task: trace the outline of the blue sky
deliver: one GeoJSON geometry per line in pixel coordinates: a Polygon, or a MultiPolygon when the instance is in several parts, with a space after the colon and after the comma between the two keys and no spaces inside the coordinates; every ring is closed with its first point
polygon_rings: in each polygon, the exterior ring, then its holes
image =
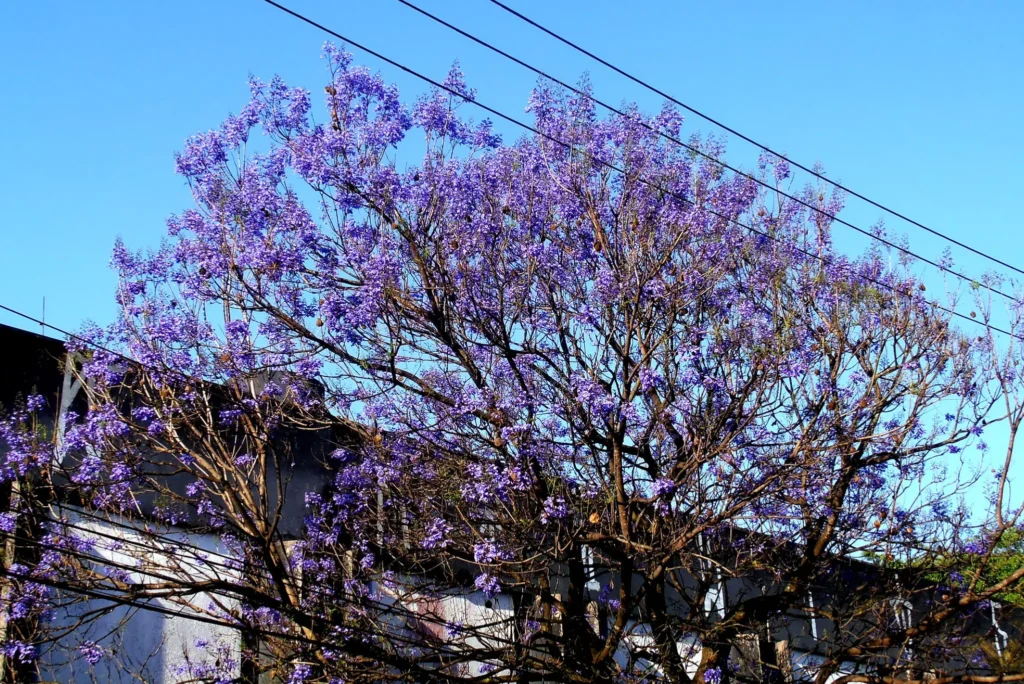
{"type": "MultiPolygon", "coordinates": [[[[1024,97],[1024,49],[1017,33],[1024,20],[1022,3],[891,2],[836,3],[598,2],[517,0],[512,5],[712,115],[804,162],[822,161],[831,176],[934,227],[1019,265],[1021,159],[1024,155],[1024,129],[1019,125],[1024,97]]],[[[45,294],[48,322],[74,329],[87,317],[102,323],[113,317],[113,277],[106,264],[116,235],[138,248],[159,242],[167,215],[189,206],[188,192],[173,171],[172,155],[188,134],[213,127],[245,102],[247,73],[267,78],[278,72],[291,83],[318,91],[325,77],[319,54],[325,36],[257,0],[183,1],[173,3],[59,2],[5,3],[0,12],[0,74],[6,93],[0,112],[5,162],[0,168],[4,210],[0,219],[0,302],[38,315],[45,294]]],[[[393,0],[292,0],[290,6],[438,78],[457,57],[483,101],[521,116],[534,77],[418,15],[393,0]]],[[[588,70],[598,95],[614,103],[632,99],[652,111],[661,100],[522,24],[483,0],[423,0],[423,6],[572,82],[588,70]]],[[[411,97],[423,88],[413,78],[359,54],[411,97]]],[[[934,257],[942,244],[891,219],[890,228],[907,234],[913,247],[934,257]]],[[[865,226],[882,217],[878,210],[851,204],[845,217],[865,226]]],[[[744,165],[755,157],[743,142],[732,140],[728,158],[744,165]]],[[[989,265],[957,254],[960,267],[977,274],[989,265]]],[[[711,130],[690,116],[688,130],[711,130]]],[[[0,323],[23,324],[0,312],[0,323]]]]}
{"type": "MultiPolygon", "coordinates": [[[[805,163],[823,162],[830,176],[937,229],[1023,267],[1020,196],[1023,174],[1024,42],[1019,40],[1024,4],[1017,2],[720,2],[508,0],[514,7],[736,128],[805,163]]],[[[173,171],[173,153],[191,133],[216,127],[227,113],[240,110],[247,96],[246,75],[282,75],[289,83],[320,91],[325,73],[319,54],[326,36],[258,0],[182,0],[173,3],[53,2],[43,1],[0,6],[0,80],[6,92],[0,111],[4,163],[0,165],[0,303],[38,315],[45,295],[48,322],[73,330],[87,317],[104,324],[114,315],[114,279],[107,265],[112,244],[120,234],[131,248],[158,244],[167,216],[190,205],[187,189],[173,171]]],[[[391,0],[289,0],[285,4],[440,80],[457,57],[482,102],[521,117],[535,77],[391,0]]],[[[520,23],[484,0],[421,0],[424,7],[570,82],[589,72],[597,95],[610,102],[635,101],[650,112],[661,106],[660,99],[520,23]]],[[[944,244],[890,218],[886,223],[926,256],[937,257],[944,244]]],[[[377,68],[411,100],[424,85],[356,51],[356,59],[377,68]]],[[[865,227],[883,217],[878,210],[851,202],[844,218],[865,227]]],[[[728,160],[749,166],[757,154],[743,142],[730,140],[728,160]]],[[[975,275],[990,267],[982,260],[954,251],[959,267],[975,275]]],[[[714,129],[690,116],[685,130],[709,132],[714,129]]],[[[837,237],[852,250],[864,244],[839,229],[837,237]]],[[[33,326],[0,311],[0,323],[33,326]]],[[[519,134],[506,124],[498,126],[511,137],[519,134]]]]}

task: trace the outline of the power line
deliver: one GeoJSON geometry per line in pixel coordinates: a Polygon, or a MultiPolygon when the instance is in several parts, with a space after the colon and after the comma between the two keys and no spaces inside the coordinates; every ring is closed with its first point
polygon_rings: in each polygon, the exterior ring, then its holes
{"type": "MultiPolygon", "coordinates": [[[[11,307],[0,304],[0,309],[59,332],[87,344],[98,348],[134,364],[141,365],[129,357],[101,346],[85,338],[42,321],[11,307]]],[[[233,571],[238,571],[224,562],[213,561],[199,555],[216,556],[224,559],[236,560],[230,556],[206,549],[176,538],[172,543],[177,546],[184,547],[191,549],[195,555],[195,559],[211,566],[227,569],[233,571]]],[[[96,514],[73,508],[76,513],[116,528],[129,529],[145,537],[161,539],[160,532],[140,528],[127,522],[118,523],[96,514]]],[[[147,547],[141,542],[125,539],[101,532],[93,528],[84,527],[72,524],[65,520],[54,520],[53,522],[61,526],[76,529],[87,534],[108,538],[123,544],[125,543],[151,550],[154,547],[147,547]]],[[[385,604],[367,599],[366,603],[375,604],[383,610],[395,613],[403,613],[422,622],[448,626],[446,621],[431,618],[418,612],[413,612],[406,608],[397,609],[394,605],[385,604]]],[[[501,643],[518,644],[507,639],[483,633],[480,638],[501,643]]],[[[142,571],[136,567],[121,566],[128,570],[149,574],[153,573],[142,571]]],[[[66,552],[75,555],[75,553],[62,547],[52,547],[54,551],[66,552]]],[[[46,545],[36,540],[22,540],[40,546],[46,545]]],[[[104,559],[105,563],[112,566],[117,565],[111,561],[104,559]]],[[[0,537],[5,535],[14,537],[9,533],[0,532],[0,537]]],[[[159,547],[162,552],[166,552],[165,548],[159,547]]],[[[5,572],[1,566],[0,573],[5,572]]],[[[361,605],[350,600],[355,605],[361,605]]],[[[26,576],[24,579],[33,579],[26,576]]],[[[84,557],[82,553],[77,555],[84,557]]]]}
{"type": "MultiPolygon", "coordinates": [[[[263,0],[267,3],[286,13],[399,69],[435,87],[474,105],[499,118],[571,150],[572,145],[464,94],[333,30],[273,0],[263,0]]],[[[699,206],[692,200],[655,183],[641,176],[637,176],[636,180],[665,194],[760,236],[774,241],[826,265],[833,265],[833,260],[812,253],[796,245],[725,215],[713,209],[699,206]]],[[[924,300],[927,305],[951,315],[1023,341],[1023,336],[966,315],[932,301],[924,300]]],[[[863,278],[868,282],[903,296],[914,297],[912,293],[902,291],[891,285],[872,278],[863,278]]],[[[624,176],[628,175],[624,170],[610,163],[595,158],[594,162],[624,176]]]]}
{"type": "MultiPolygon", "coordinates": [[[[248,598],[244,592],[248,587],[243,584],[232,584],[230,580],[222,577],[202,576],[194,580],[186,580],[160,572],[180,572],[169,566],[147,567],[139,565],[129,565],[79,550],[8,532],[0,531],[0,538],[8,538],[42,549],[59,553],[65,556],[126,572],[145,576],[168,583],[175,583],[174,591],[190,593],[207,593],[241,602],[248,598]],[[215,588],[207,585],[212,584],[221,585],[215,588]]],[[[334,603],[366,609],[375,608],[387,614],[409,618],[426,623],[449,627],[451,623],[439,617],[435,618],[412,610],[398,603],[389,604],[366,597],[358,601],[344,594],[333,598],[334,603]]],[[[482,638],[511,645],[517,642],[504,637],[481,634],[482,638]]],[[[265,595],[260,597],[265,602],[289,610],[280,600],[265,595]]],[[[173,595],[154,594],[145,597],[146,601],[172,599],[173,595]]],[[[503,624],[507,621],[503,620],[498,623],[484,624],[474,628],[478,631],[495,624],[503,624]]],[[[98,535],[98,530],[76,527],[87,534],[98,535]]],[[[232,574],[239,574],[239,569],[220,565],[232,574]]],[[[26,581],[38,581],[39,577],[35,575],[24,575],[26,581]]],[[[412,643],[409,638],[398,635],[388,635],[394,638],[412,643]]],[[[130,540],[107,535],[100,535],[123,542],[130,540]]],[[[167,554],[167,549],[158,547],[157,552],[167,554]]],[[[240,629],[244,625],[236,623],[230,626],[240,629]]],[[[118,527],[118,522],[106,521],[113,526],[118,527]]],[[[68,580],[62,581],[69,586],[75,586],[68,580]]],[[[119,549],[107,547],[99,547],[114,551],[119,549]]],[[[153,547],[144,547],[153,553],[153,547]]]]}
{"type": "Polygon", "coordinates": [[[494,4],[532,26],[639,85],[737,137],[774,156],[787,162],[836,188],[912,225],[968,251],[1009,269],[1024,276],[1024,270],[984,252],[915,220],[904,214],[843,185],[755,140],[705,113],[698,110],[645,81],[629,73],[570,40],[513,9],[499,0],[489,0],[494,4]]]}
{"type": "MultiPolygon", "coordinates": [[[[37,324],[44,330],[48,328],[69,338],[80,342],[97,350],[102,351],[122,360],[139,367],[154,369],[149,365],[143,364],[120,352],[115,351],[80,335],[73,333],[39,319],[14,308],[0,303],[0,310],[5,311],[21,318],[37,324]]],[[[171,368],[161,369],[161,371],[177,374],[186,379],[194,379],[189,376],[171,368]]]]}
{"type": "MultiPolygon", "coordinates": [[[[194,580],[164,574],[159,571],[178,572],[172,567],[164,566],[147,568],[140,565],[129,565],[83,551],[54,544],[12,533],[0,531],[0,539],[5,538],[82,561],[128,573],[132,573],[174,585],[175,594],[154,594],[123,599],[140,607],[153,601],[172,600],[180,593],[205,593],[242,603],[249,597],[243,591],[248,588],[243,584],[232,584],[227,578],[202,576],[194,580]],[[215,588],[209,584],[221,585],[215,588]]],[[[451,628],[452,623],[440,617],[432,617],[428,614],[417,612],[399,603],[389,604],[366,597],[357,601],[344,594],[332,598],[333,604],[365,609],[377,609],[383,614],[451,628]]],[[[488,634],[483,630],[496,625],[505,625],[509,620],[502,620],[464,629],[483,640],[514,646],[519,643],[507,637],[488,634]]],[[[276,606],[288,612],[295,612],[278,599],[263,594],[261,605],[276,606]]],[[[59,581],[65,590],[74,593],[87,588],[66,579],[59,581]]],[[[410,644],[421,646],[421,642],[405,636],[389,633],[387,638],[410,644]]],[[[22,580],[41,583],[48,578],[32,574],[18,574],[22,580]]],[[[347,629],[377,637],[380,633],[345,624],[347,629]]],[[[222,626],[238,629],[248,628],[242,623],[221,622],[222,626]]],[[[118,594],[105,593],[103,600],[113,600],[118,594]]],[[[287,633],[272,633],[276,637],[291,638],[287,633]]],[[[90,534],[96,534],[97,530],[78,528],[90,534]]],[[[446,651],[450,655],[466,655],[457,651],[446,651]]],[[[179,614],[186,619],[194,619],[192,615],[179,614]]],[[[317,641],[303,640],[309,643],[323,644],[317,641]]],[[[458,644],[441,644],[440,648],[458,644]]],[[[159,553],[166,553],[166,549],[160,548],[159,553]]],[[[231,568],[232,574],[239,571],[235,568],[231,568]]],[[[117,588],[109,587],[108,592],[117,588]]]]}
{"type": "MultiPolygon", "coordinates": [[[[0,304],[0,309],[34,322],[104,351],[133,364],[142,365],[136,361],[120,353],[108,349],[88,339],[42,321],[11,307],[0,304]]],[[[116,527],[128,528],[144,536],[159,537],[159,533],[149,530],[141,530],[136,526],[126,523],[115,523],[108,518],[93,514],[85,516],[116,527]]],[[[210,551],[194,545],[185,543],[180,540],[175,540],[174,544],[191,548],[194,552],[217,556],[228,559],[233,560],[230,556],[210,551]]],[[[53,521],[61,525],[78,529],[86,533],[113,539],[111,535],[104,534],[92,528],[85,528],[71,524],[66,521],[53,521]]],[[[402,610],[416,619],[425,622],[432,622],[436,624],[448,624],[437,620],[431,620],[419,613],[413,613],[407,609],[402,610]]],[[[227,564],[200,558],[206,564],[228,569],[227,564]]],[[[377,603],[396,613],[395,607],[377,603]]],[[[486,639],[499,640],[495,637],[484,635],[486,639]]],[[[142,546],[142,543],[132,541],[133,545],[142,546]]],[[[60,548],[54,550],[67,551],[67,549],[60,548]]],[[[117,539],[123,543],[129,540],[117,539]]],[[[80,514],[84,512],[75,510],[80,514]]],[[[138,567],[131,570],[137,571],[138,567]]],[[[38,541],[32,541],[38,545],[38,541]]],[[[186,378],[190,377],[182,374],[186,378]]]]}
{"type": "MultiPolygon", "coordinates": [[[[909,249],[846,220],[790,193],[775,187],[755,176],[729,164],[721,159],[664,131],[657,129],[641,119],[640,125],[647,130],[671,142],[767,189],[783,196],[818,214],[898,251],[973,285],[980,284],[977,280],[963,273],[916,253],[909,249]]],[[[626,118],[627,113],[616,107],[605,102],[591,94],[567,83],[480,38],[421,8],[408,0],[397,0],[402,4],[472,41],[575,94],[586,98],[610,112],[626,118]]],[[[984,284],[986,289],[1010,301],[1016,301],[1016,297],[996,288],[984,284]]]]}
{"type": "MultiPolygon", "coordinates": [[[[22,574],[0,566],[0,577],[39,584],[68,593],[172,617],[176,617],[233,630],[243,630],[256,636],[295,642],[313,647],[336,646],[336,642],[306,637],[298,634],[272,631],[231,621],[214,618],[194,610],[182,609],[177,610],[154,604],[160,597],[145,599],[134,599],[125,596],[79,586],[46,577],[22,574]]],[[[355,655],[377,659],[389,665],[388,659],[396,659],[395,654],[384,652],[368,655],[363,649],[373,650],[365,640],[360,640],[352,650],[355,655]]],[[[453,651],[444,649],[444,645],[435,645],[439,654],[457,659],[484,657],[478,650],[453,651]]],[[[348,624],[330,626],[370,638],[380,638],[383,633],[348,624]]],[[[395,634],[387,634],[387,638],[394,642],[405,643],[413,648],[423,648],[423,641],[395,634]]],[[[457,682],[464,679],[429,670],[431,676],[457,682]]],[[[422,666],[409,662],[409,658],[397,656],[405,666],[413,666],[423,670],[422,666]]],[[[484,635],[479,639],[516,643],[484,635]]],[[[340,648],[348,650],[349,646],[343,644],[340,648]]]]}

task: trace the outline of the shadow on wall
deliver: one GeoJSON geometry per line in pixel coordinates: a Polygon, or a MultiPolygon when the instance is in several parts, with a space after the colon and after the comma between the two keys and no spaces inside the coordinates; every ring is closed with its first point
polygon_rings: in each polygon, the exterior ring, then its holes
{"type": "MultiPolygon", "coordinates": [[[[155,600],[145,604],[173,614],[132,606],[122,606],[98,599],[70,594],[58,594],[60,604],[48,625],[49,629],[64,630],[61,638],[41,649],[40,668],[43,680],[79,684],[91,684],[95,682],[165,684],[196,680],[199,675],[213,672],[237,674],[240,651],[240,639],[237,630],[190,619],[191,609],[165,600],[155,600]]],[[[168,534],[170,545],[192,546],[212,555],[227,553],[215,536],[173,532],[168,534]]],[[[118,535],[130,542],[133,535],[129,526],[104,523],[68,514],[69,522],[95,530],[102,535],[118,535]]],[[[109,539],[92,537],[94,552],[122,566],[128,558],[111,549],[109,539]]],[[[208,576],[209,572],[190,562],[187,554],[176,554],[177,571],[192,577],[208,576]]],[[[199,592],[188,599],[202,610],[211,605],[213,596],[199,592]]],[[[148,580],[140,572],[127,580],[142,584],[148,580]]],[[[220,603],[225,606],[230,603],[222,599],[220,603]]],[[[159,560],[159,552],[152,559],[159,560]]]]}

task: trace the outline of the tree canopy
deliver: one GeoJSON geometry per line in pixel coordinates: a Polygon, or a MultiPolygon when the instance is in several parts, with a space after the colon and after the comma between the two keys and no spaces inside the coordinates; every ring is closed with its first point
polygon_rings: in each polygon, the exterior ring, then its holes
{"type": "MultiPolygon", "coordinates": [[[[185,658],[182,671],[203,682],[264,673],[293,682],[415,680],[704,681],[748,678],[746,640],[818,620],[822,626],[818,680],[881,681],[897,672],[945,669],[962,680],[978,670],[957,638],[987,598],[1020,592],[1022,569],[991,552],[1019,529],[1019,503],[1007,498],[1008,461],[999,458],[985,513],[960,498],[978,483],[963,450],[982,448],[982,429],[1000,418],[1013,436],[1021,420],[1019,347],[950,324],[949,301],[937,308],[909,262],[878,246],[853,257],[834,248],[831,223],[844,198],[817,185],[794,188],[786,162],[763,156],[752,180],[721,168],[722,143],[697,136],[680,148],[684,120],[674,109],[601,118],[590,100],[539,83],[528,102],[537,132],[510,142],[465,114],[474,95],[456,69],[439,89],[405,105],[395,87],[328,45],[329,76],[318,108],[306,90],[252,80],[252,100],[217,129],[191,138],[175,162],[196,203],[169,221],[165,243],[149,251],[114,250],[120,314],[116,324],[83,332],[94,344],[72,343],[90,409],[68,424],[55,466],[53,447],[18,430],[33,419],[28,409],[6,425],[7,481],[36,478],[19,510],[34,515],[43,552],[15,573],[26,618],[73,607],[87,591],[187,608],[244,634],[242,650],[217,659],[185,658]],[[41,511],[72,503],[92,515],[143,529],[136,551],[41,511]],[[167,560],[168,524],[225,540],[220,563],[167,560]],[[146,557],[150,575],[95,559],[114,545],[129,559],[146,557]],[[486,597],[471,620],[454,616],[454,597],[486,597]],[[935,568],[980,574],[982,583],[934,581],[935,568]],[[290,531],[285,501],[303,501],[303,524],[290,531]],[[894,597],[914,605],[912,623],[893,618],[894,597]],[[325,478],[314,486],[298,475],[312,457],[325,478]],[[414,131],[426,147],[417,162],[410,161],[414,131]]],[[[62,636],[37,619],[7,651],[62,636]]],[[[762,667],[787,667],[755,652],[762,667]]]]}

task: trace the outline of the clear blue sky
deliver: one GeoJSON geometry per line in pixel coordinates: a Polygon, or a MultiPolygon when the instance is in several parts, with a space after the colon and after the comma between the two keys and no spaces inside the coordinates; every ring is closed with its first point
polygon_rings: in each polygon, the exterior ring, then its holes
{"type": "MultiPolygon", "coordinates": [[[[806,162],[821,161],[833,176],[948,233],[1022,264],[1020,251],[1024,84],[1024,3],[867,2],[847,4],[812,2],[623,2],[511,0],[516,7],[736,127],[806,162]]],[[[5,3],[0,11],[0,80],[3,84],[0,243],[0,302],[38,315],[45,294],[48,322],[74,329],[86,317],[105,323],[113,314],[113,277],[106,264],[114,238],[121,234],[131,246],[153,245],[160,239],[166,217],[190,203],[182,181],[172,172],[172,155],[188,134],[213,127],[245,102],[248,72],[267,79],[275,73],[317,92],[325,79],[319,52],[325,36],[257,0],[74,3],[45,1],[5,3]]],[[[292,0],[292,7],[431,74],[440,77],[458,57],[481,100],[520,115],[535,78],[390,0],[292,0]]],[[[571,81],[589,69],[598,94],[611,101],[635,100],[651,111],[661,105],[658,99],[519,23],[484,0],[423,0],[424,6],[571,81]]],[[[411,78],[358,54],[356,58],[380,69],[410,97],[423,88],[411,78]]],[[[879,211],[852,205],[847,217],[867,225],[880,217],[879,211]]],[[[913,247],[937,255],[939,244],[907,228],[913,247]]],[[[730,159],[748,164],[754,156],[740,141],[731,141],[730,159]]],[[[975,272],[986,266],[967,257],[959,263],[975,272]]],[[[0,322],[23,325],[2,312],[0,322]]]]}
{"type": "MultiPolygon", "coordinates": [[[[1000,2],[721,2],[509,0],[515,7],[744,132],[806,163],[821,161],[833,177],[932,226],[1019,265],[1024,265],[1021,213],[1024,103],[1024,2],[1000,2]]],[[[258,0],[81,3],[36,1],[0,5],[0,125],[4,159],[0,169],[0,303],[39,315],[45,294],[48,322],[73,330],[87,317],[103,324],[112,318],[114,278],[106,265],[116,235],[135,248],[157,244],[167,216],[190,205],[188,192],[173,170],[172,154],[189,134],[214,127],[245,103],[247,73],[266,79],[276,73],[317,93],[326,79],[319,53],[326,36],[258,0]]],[[[483,102],[520,116],[535,79],[531,75],[438,26],[392,0],[288,0],[291,7],[440,79],[457,57],[483,102]]],[[[660,100],[521,24],[483,0],[422,0],[423,6],[571,82],[589,70],[598,96],[615,103],[633,99],[649,111],[660,107],[660,100]]],[[[357,59],[381,70],[410,99],[424,88],[410,77],[356,52],[357,59]]],[[[890,220],[923,253],[937,257],[943,244],[890,220]]],[[[845,217],[865,226],[882,217],[879,211],[852,203],[845,217]]],[[[729,159],[748,166],[756,155],[740,141],[731,141],[729,159]]],[[[988,267],[979,259],[957,254],[960,267],[974,274],[988,267]]],[[[0,311],[0,323],[33,326],[0,311]]],[[[690,116],[688,130],[710,130],[690,116]]],[[[852,250],[864,243],[843,237],[852,250]]]]}

